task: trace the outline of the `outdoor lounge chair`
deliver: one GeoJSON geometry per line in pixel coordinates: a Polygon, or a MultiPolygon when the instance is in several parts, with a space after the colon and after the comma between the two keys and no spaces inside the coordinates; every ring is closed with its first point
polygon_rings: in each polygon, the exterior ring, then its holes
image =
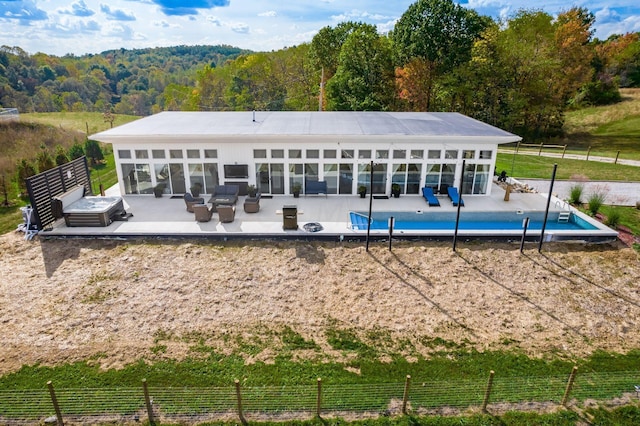
{"type": "Polygon", "coordinates": [[[198,197],[193,197],[191,193],[185,193],[184,198],[184,199],[186,206],[186,210],[189,212],[193,213],[193,205],[198,204],[204,204],[204,198],[198,197]]]}
{"type": "Polygon", "coordinates": [[[430,187],[423,187],[422,189],[422,193],[429,206],[440,206],[440,202],[439,201],[434,194],[433,189],[430,187]]]}
{"type": "Polygon", "coordinates": [[[450,198],[453,205],[456,206],[460,203],[460,206],[464,206],[464,202],[458,192],[457,188],[453,187],[448,187],[447,189],[449,198],[450,198]]]}
{"type": "Polygon", "coordinates": [[[229,223],[234,221],[235,215],[235,206],[231,205],[220,205],[216,207],[218,212],[220,222],[225,223],[229,223]]]}
{"type": "Polygon", "coordinates": [[[198,222],[210,222],[213,212],[213,208],[207,204],[195,204],[192,206],[195,216],[195,220],[198,222]]]}
{"type": "Polygon", "coordinates": [[[249,197],[249,196],[245,199],[243,207],[244,207],[244,211],[247,213],[255,213],[259,212],[260,208],[260,204],[259,204],[261,196],[261,195],[262,194],[258,193],[253,197],[249,197]]]}

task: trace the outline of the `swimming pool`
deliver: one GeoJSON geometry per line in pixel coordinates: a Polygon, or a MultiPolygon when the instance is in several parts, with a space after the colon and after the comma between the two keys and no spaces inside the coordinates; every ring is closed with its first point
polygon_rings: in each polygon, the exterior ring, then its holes
{"type": "MultiPolygon", "coordinates": [[[[525,217],[529,217],[528,230],[541,231],[545,212],[461,212],[458,229],[469,231],[522,231],[525,217]]],[[[394,230],[401,231],[413,231],[432,230],[455,231],[456,212],[372,212],[371,230],[388,230],[389,218],[394,216],[394,230]]],[[[549,212],[546,230],[579,231],[599,229],[573,213],[570,214],[568,221],[559,221],[559,212],[549,212]]],[[[367,230],[368,212],[351,211],[350,216],[350,226],[352,230],[367,230]]]]}

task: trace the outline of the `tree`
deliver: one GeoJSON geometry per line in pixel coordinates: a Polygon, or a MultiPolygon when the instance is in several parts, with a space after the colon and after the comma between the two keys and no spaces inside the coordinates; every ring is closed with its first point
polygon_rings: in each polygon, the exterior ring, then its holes
{"type": "Polygon", "coordinates": [[[16,177],[15,179],[21,195],[27,194],[26,179],[36,174],[36,170],[32,162],[26,159],[21,159],[16,166],[16,177]]]}
{"type": "Polygon", "coordinates": [[[456,4],[451,0],[419,0],[410,6],[397,22],[391,35],[399,65],[403,66],[410,63],[419,64],[425,69],[420,73],[431,78],[423,86],[426,110],[430,109],[436,79],[444,73],[470,60],[473,44],[490,22],[490,18],[482,17],[474,11],[456,4]]]}
{"type": "Polygon", "coordinates": [[[327,84],[327,99],[328,109],[335,110],[370,111],[388,109],[393,102],[394,92],[393,67],[389,39],[378,35],[375,27],[371,25],[362,25],[349,35],[345,41],[340,53],[337,71],[327,84]]]}
{"type": "Polygon", "coordinates": [[[49,170],[55,167],[55,163],[53,158],[50,153],[45,149],[41,149],[43,150],[39,151],[36,157],[36,161],[38,172],[41,173],[47,170],[49,170]]]}
{"type": "Polygon", "coordinates": [[[55,151],[55,163],[58,167],[59,166],[68,162],[69,162],[69,159],[65,150],[61,145],[57,145],[55,151]]]}
{"type": "Polygon", "coordinates": [[[68,157],[72,160],[74,160],[81,157],[85,155],[84,149],[81,143],[75,142],[69,149],[68,153],[68,157]]]}
{"type": "Polygon", "coordinates": [[[104,159],[104,156],[102,150],[98,141],[87,139],[84,146],[84,150],[92,165],[96,165],[100,161],[104,159]]]}

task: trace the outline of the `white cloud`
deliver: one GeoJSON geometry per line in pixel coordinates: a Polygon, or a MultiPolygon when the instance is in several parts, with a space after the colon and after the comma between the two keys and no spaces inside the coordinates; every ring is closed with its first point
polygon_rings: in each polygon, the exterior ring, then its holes
{"type": "Polygon", "coordinates": [[[242,23],[237,23],[230,25],[230,28],[233,32],[241,34],[248,34],[250,33],[250,29],[249,25],[242,23]]]}
{"type": "Polygon", "coordinates": [[[270,11],[263,12],[258,14],[258,16],[263,17],[273,17],[277,16],[277,12],[272,10],[270,11]]]}

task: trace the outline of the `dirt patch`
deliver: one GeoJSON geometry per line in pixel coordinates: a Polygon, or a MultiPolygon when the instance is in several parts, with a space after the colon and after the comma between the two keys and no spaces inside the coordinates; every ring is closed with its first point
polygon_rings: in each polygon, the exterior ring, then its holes
{"type": "Polygon", "coordinates": [[[0,373],[15,371],[25,364],[51,365],[93,359],[105,368],[120,367],[137,360],[193,356],[195,345],[207,345],[222,353],[246,350],[248,359],[272,362],[285,344],[278,333],[287,326],[317,348],[294,351],[296,357],[341,360],[345,355],[327,345],[327,328],[347,328],[384,353],[401,353],[410,358],[455,344],[480,350],[518,348],[535,357],[554,352],[566,357],[583,356],[597,349],[623,352],[640,347],[640,264],[637,253],[621,244],[601,246],[548,244],[541,255],[533,245],[520,255],[517,243],[462,243],[454,254],[449,243],[397,243],[390,253],[385,243],[374,244],[368,254],[362,244],[285,242],[199,243],[181,241],[133,242],[99,240],[23,240],[21,234],[11,233],[0,236],[0,346],[0,373]]]}

